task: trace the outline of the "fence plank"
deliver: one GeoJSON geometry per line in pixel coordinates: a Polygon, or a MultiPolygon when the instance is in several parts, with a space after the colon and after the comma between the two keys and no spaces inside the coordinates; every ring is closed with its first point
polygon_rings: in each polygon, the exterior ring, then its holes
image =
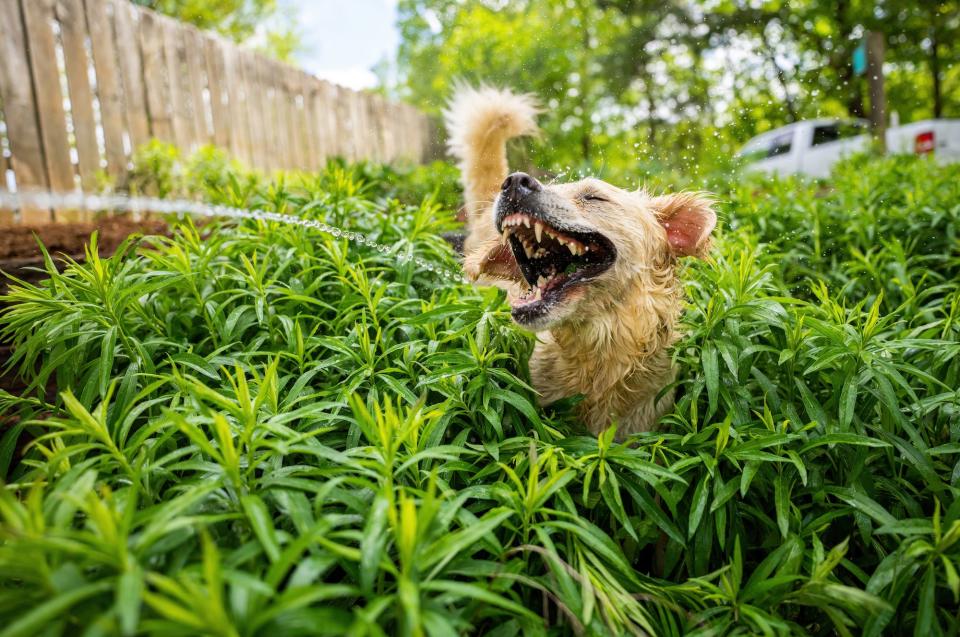
{"type": "Polygon", "coordinates": [[[85,47],[86,27],[81,0],[57,0],[55,7],[56,16],[60,24],[63,56],[70,101],[70,110],[77,153],[79,172],[83,189],[94,189],[97,182],[97,174],[100,168],[100,154],[97,139],[97,124],[95,118],[93,104],[93,93],[89,82],[87,53],[85,47]]]}
{"type": "MultiPolygon", "coordinates": [[[[141,61],[141,53],[140,40],[134,18],[139,18],[139,12],[125,0],[109,0],[113,18],[113,24],[116,35],[116,45],[115,58],[118,63],[120,79],[122,84],[123,102],[129,141],[132,151],[149,139],[150,131],[144,79],[145,69],[141,61]]],[[[92,24],[96,21],[91,19],[91,33],[94,29],[92,24]]],[[[94,56],[97,60],[97,49],[94,47],[94,56]]],[[[111,64],[108,58],[103,65],[111,64]]],[[[108,167],[111,162],[108,155],[108,167]]]]}
{"type": "Polygon", "coordinates": [[[215,39],[204,34],[201,37],[210,101],[211,117],[213,128],[213,143],[223,149],[232,149],[232,145],[228,98],[224,85],[227,80],[223,51],[215,39]]]}
{"type": "MultiPolygon", "coordinates": [[[[7,171],[11,169],[10,161],[5,151],[0,143],[0,192],[7,191],[7,171]]],[[[15,218],[14,210],[0,209],[0,225],[8,225],[14,222],[15,218]]],[[[0,121],[3,131],[7,132],[7,127],[4,112],[4,106],[2,96],[3,92],[2,87],[4,81],[0,80],[0,121]]],[[[0,29],[0,38],[4,35],[2,27],[0,29]]],[[[0,140],[6,138],[5,134],[0,136],[0,140]]],[[[0,16],[3,15],[2,9],[0,9],[0,16]]],[[[4,0],[0,0],[1,5],[4,0]]]]}
{"type": "Polygon", "coordinates": [[[277,139],[275,132],[271,130],[271,134],[266,134],[266,128],[272,125],[272,97],[269,86],[272,79],[262,63],[262,59],[247,51],[243,51],[248,110],[248,127],[251,143],[251,159],[254,166],[265,171],[278,168],[279,156],[274,154],[273,142],[277,139]]]}
{"type": "Polygon", "coordinates": [[[210,120],[213,143],[223,149],[231,148],[229,106],[227,102],[227,95],[224,89],[226,85],[226,70],[224,66],[222,48],[217,46],[216,40],[201,32],[200,43],[202,47],[203,62],[207,77],[207,90],[210,95],[210,120]]]}
{"type": "Polygon", "coordinates": [[[288,170],[292,168],[295,161],[292,139],[290,110],[289,106],[290,98],[288,94],[284,74],[279,69],[279,65],[272,60],[265,60],[270,83],[273,91],[272,95],[273,99],[272,110],[278,133],[274,137],[274,156],[277,161],[276,167],[288,170]]]}
{"type": "Polygon", "coordinates": [[[332,83],[322,80],[320,84],[319,101],[321,133],[323,137],[323,155],[325,164],[336,155],[338,150],[335,100],[336,96],[332,83]]]}
{"type": "MultiPolygon", "coordinates": [[[[37,107],[33,92],[20,4],[18,0],[0,0],[0,60],[0,98],[3,104],[6,132],[11,152],[9,163],[14,172],[18,189],[46,188],[48,183],[42,150],[42,144],[37,116],[37,107]]],[[[36,223],[50,218],[49,210],[27,209],[21,211],[21,219],[26,223],[36,223]]]]}
{"type": "Polygon", "coordinates": [[[50,187],[57,191],[74,190],[74,171],[70,158],[70,148],[57,62],[55,39],[52,27],[54,12],[53,0],[23,0],[22,4],[34,90],[36,98],[43,152],[50,187]]]}
{"type": "MultiPolygon", "coordinates": [[[[9,160],[5,150],[0,146],[0,191],[3,191],[7,189],[7,184],[6,173],[11,168],[9,160]]],[[[2,99],[0,97],[0,123],[3,123],[4,131],[6,128],[4,110],[2,99]]],[[[5,211],[0,211],[1,213],[5,211]]]]}
{"type": "Polygon", "coordinates": [[[353,125],[352,132],[354,147],[353,160],[359,160],[369,158],[369,149],[368,128],[362,94],[354,91],[347,91],[350,98],[353,125]]]}
{"type": "Polygon", "coordinates": [[[163,28],[157,15],[147,10],[140,10],[140,34],[142,53],[143,76],[150,128],[150,134],[154,137],[166,142],[175,142],[171,115],[169,94],[166,79],[163,40],[163,28]]]}
{"type": "Polygon", "coordinates": [[[394,158],[393,130],[390,125],[390,104],[388,100],[381,98],[378,103],[378,117],[381,127],[381,132],[383,143],[383,147],[384,161],[391,162],[394,158]]]}
{"type": "Polygon", "coordinates": [[[285,154],[288,167],[293,171],[301,168],[300,140],[298,139],[297,124],[296,97],[286,69],[278,63],[274,63],[274,67],[279,71],[278,78],[281,91],[281,108],[286,120],[285,130],[286,134],[285,141],[286,150],[285,154]]]}
{"type": "Polygon", "coordinates": [[[415,110],[409,106],[405,106],[404,110],[406,111],[407,121],[410,127],[410,136],[409,138],[410,150],[405,158],[408,161],[419,161],[420,153],[419,135],[417,135],[417,127],[419,123],[419,119],[415,110]]]}
{"type": "Polygon", "coordinates": [[[230,45],[223,46],[225,68],[226,72],[229,110],[231,121],[231,136],[233,153],[235,157],[252,166],[249,154],[249,135],[246,118],[246,106],[244,102],[244,72],[238,49],[230,45]]]}
{"type": "Polygon", "coordinates": [[[344,89],[339,86],[335,86],[336,129],[338,136],[338,155],[344,159],[348,160],[352,160],[354,156],[353,149],[353,131],[354,121],[352,115],[352,106],[349,93],[344,89]]]}
{"type": "Polygon", "coordinates": [[[187,28],[183,29],[183,43],[185,51],[187,70],[186,79],[189,85],[189,91],[192,98],[191,110],[193,117],[194,143],[198,145],[208,144],[212,139],[207,126],[207,110],[204,95],[206,90],[205,65],[203,60],[201,35],[198,29],[188,25],[183,25],[187,28]]]}
{"type": "Polygon", "coordinates": [[[257,167],[265,171],[274,170],[283,168],[280,141],[283,135],[277,108],[276,76],[270,72],[269,61],[259,57],[247,55],[255,107],[259,116],[251,124],[251,137],[256,141],[257,167]]]}
{"type": "MultiPolygon", "coordinates": [[[[69,0],[80,12],[80,5],[84,3],[96,79],[96,88],[100,109],[100,117],[103,133],[105,159],[107,172],[114,177],[122,175],[126,170],[127,161],[123,143],[124,127],[124,111],[121,89],[117,75],[117,58],[114,35],[111,29],[103,0],[69,0]]],[[[68,27],[65,20],[61,19],[65,35],[68,27]]],[[[83,23],[83,15],[77,15],[77,21],[83,23]]],[[[64,44],[66,49],[66,38],[64,44]]]]}
{"type": "Polygon", "coordinates": [[[355,155],[355,159],[367,159],[371,157],[370,148],[370,129],[367,121],[366,102],[362,93],[351,92],[352,103],[355,120],[354,133],[356,146],[355,155]]]}
{"type": "Polygon", "coordinates": [[[174,142],[176,146],[184,152],[189,152],[193,145],[193,123],[189,108],[190,99],[186,91],[187,87],[184,81],[184,62],[182,52],[181,32],[177,23],[163,16],[159,17],[162,28],[165,67],[169,94],[174,142]]]}
{"type": "MultiPolygon", "coordinates": [[[[46,169],[44,165],[40,126],[37,120],[37,106],[31,86],[29,59],[19,0],[0,0],[0,53],[4,62],[0,65],[0,97],[3,101],[3,113],[7,127],[7,140],[10,144],[10,165],[16,178],[17,188],[44,188],[48,186],[46,169]]],[[[27,208],[20,211],[20,219],[25,223],[34,223],[50,219],[50,211],[36,208],[27,208]]]]}
{"type": "Polygon", "coordinates": [[[383,127],[383,119],[381,107],[382,96],[375,94],[367,94],[367,108],[368,118],[371,129],[373,153],[374,160],[378,162],[384,162],[386,158],[385,148],[386,144],[383,127]]]}
{"type": "Polygon", "coordinates": [[[315,140],[316,164],[317,169],[321,169],[325,166],[328,153],[328,144],[325,121],[327,116],[324,111],[323,90],[321,82],[314,77],[311,93],[311,109],[310,116],[313,120],[315,140]]]}
{"type": "Polygon", "coordinates": [[[318,166],[316,159],[314,127],[311,118],[311,108],[312,78],[297,68],[294,73],[301,99],[299,107],[299,125],[301,132],[301,147],[303,155],[304,169],[312,172],[317,170],[318,166]]]}
{"type": "Polygon", "coordinates": [[[315,82],[313,77],[299,70],[297,76],[300,86],[300,91],[302,95],[302,123],[303,127],[306,157],[306,169],[313,172],[320,168],[317,149],[317,136],[316,121],[314,117],[314,100],[315,82]]]}
{"type": "Polygon", "coordinates": [[[284,71],[283,76],[288,119],[288,126],[290,149],[290,163],[292,168],[296,170],[306,170],[307,153],[305,147],[305,132],[302,120],[302,108],[298,103],[300,96],[300,89],[296,69],[285,65],[277,65],[284,71]]]}
{"type": "Polygon", "coordinates": [[[339,119],[339,103],[336,85],[329,82],[324,81],[325,113],[328,148],[326,156],[327,160],[342,155],[342,152],[339,139],[342,133],[343,121],[339,119]]]}
{"type": "Polygon", "coordinates": [[[316,140],[316,148],[319,168],[323,168],[330,154],[330,145],[327,106],[327,99],[325,81],[314,79],[314,87],[312,93],[312,116],[315,122],[316,140]]]}
{"type": "Polygon", "coordinates": [[[271,88],[271,120],[275,127],[275,135],[267,135],[272,139],[273,149],[273,156],[276,162],[273,168],[289,169],[292,165],[292,153],[288,104],[283,74],[277,72],[277,65],[271,60],[263,59],[262,69],[268,74],[267,81],[271,88]]]}

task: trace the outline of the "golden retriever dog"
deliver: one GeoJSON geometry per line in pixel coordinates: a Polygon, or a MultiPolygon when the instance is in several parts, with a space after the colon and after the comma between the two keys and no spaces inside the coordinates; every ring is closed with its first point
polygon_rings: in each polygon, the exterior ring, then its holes
{"type": "Polygon", "coordinates": [[[538,109],[531,97],[492,88],[459,88],[445,113],[450,149],[459,162],[466,199],[467,235],[464,246],[464,273],[472,280],[506,287],[514,321],[537,334],[537,343],[530,362],[531,379],[543,405],[582,393],[579,415],[594,435],[616,423],[619,437],[655,428],[658,418],[673,405],[672,391],[658,397],[675,377],[669,349],[677,338],[677,323],[682,307],[682,288],[676,272],[679,257],[705,255],[716,220],[709,197],[689,193],[654,196],[642,190],[630,192],[593,178],[562,184],[544,184],[524,172],[509,173],[505,146],[512,137],[535,134],[538,109]]]}

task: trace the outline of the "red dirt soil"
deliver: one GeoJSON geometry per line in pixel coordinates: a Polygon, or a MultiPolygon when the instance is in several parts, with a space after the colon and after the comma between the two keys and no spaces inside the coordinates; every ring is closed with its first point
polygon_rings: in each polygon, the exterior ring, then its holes
{"type": "Polygon", "coordinates": [[[34,226],[0,226],[0,269],[15,268],[22,263],[36,261],[41,257],[35,234],[54,257],[61,254],[79,257],[83,255],[85,245],[94,231],[99,230],[98,244],[101,255],[112,254],[121,241],[132,233],[155,234],[164,233],[167,229],[167,224],[160,220],[147,220],[135,221],[126,216],[111,216],[88,222],[49,224],[34,226]]]}

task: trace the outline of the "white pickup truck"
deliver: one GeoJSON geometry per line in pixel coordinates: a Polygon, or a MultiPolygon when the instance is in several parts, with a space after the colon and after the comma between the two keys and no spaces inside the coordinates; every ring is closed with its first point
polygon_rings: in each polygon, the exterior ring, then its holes
{"type": "MultiPolygon", "coordinates": [[[[867,149],[870,145],[869,122],[862,120],[817,119],[797,122],[768,132],[751,139],[737,154],[747,165],[747,171],[786,174],[800,174],[815,177],[827,177],[834,164],[844,157],[867,149]]],[[[887,148],[890,153],[932,154],[939,163],[960,162],[960,120],[937,119],[920,121],[887,129],[886,137],[887,148]]]]}

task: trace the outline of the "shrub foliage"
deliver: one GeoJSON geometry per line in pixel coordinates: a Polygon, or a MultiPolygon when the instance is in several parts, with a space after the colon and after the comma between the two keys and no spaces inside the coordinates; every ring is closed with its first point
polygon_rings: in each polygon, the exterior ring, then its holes
{"type": "Polygon", "coordinates": [[[960,171],[919,161],[888,160],[842,166],[829,184],[735,180],[721,196],[724,227],[712,260],[687,264],[686,336],[674,353],[681,370],[676,407],[661,430],[615,442],[612,429],[598,439],[585,434],[564,405],[541,411],[526,380],[532,338],[511,324],[500,293],[448,281],[434,270],[456,266],[439,233],[451,228],[452,212],[428,198],[419,206],[393,200],[409,174],[336,165],[321,175],[263,183],[248,177],[194,180],[218,203],[288,212],[348,227],[389,249],[272,223],[175,223],[171,237],[134,237],[110,258],[99,257],[94,239],[83,263],[69,262],[61,273],[47,257],[48,280],[36,285],[14,281],[3,301],[2,336],[14,345],[10,367],[29,387],[20,395],[2,395],[6,426],[1,441],[0,635],[116,635],[793,634],[954,634],[960,627],[960,171]],[[413,253],[437,269],[398,258],[413,253]]]}

